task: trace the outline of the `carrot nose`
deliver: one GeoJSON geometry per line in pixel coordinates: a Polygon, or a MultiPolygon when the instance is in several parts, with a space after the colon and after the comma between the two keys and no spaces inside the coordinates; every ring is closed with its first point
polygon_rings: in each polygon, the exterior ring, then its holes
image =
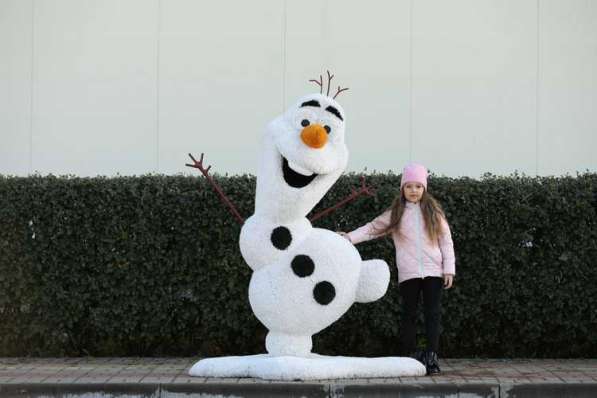
{"type": "Polygon", "coordinates": [[[327,142],[327,133],[325,129],[321,125],[317,124],[313,124],[304,128],[301,133],[301,138],[304,143],[309,147],[318,149],[324,146],[327,142]]]}

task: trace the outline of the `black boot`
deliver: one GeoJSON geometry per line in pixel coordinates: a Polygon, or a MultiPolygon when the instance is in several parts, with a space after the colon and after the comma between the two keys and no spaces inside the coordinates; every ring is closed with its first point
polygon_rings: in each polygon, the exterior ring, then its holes
{"type": "Polygon", "coordinates": [[[426,351],[425,354],[425,361],[424,363],[426,367],[427,373],[427,375],[437,375],[441,372],[440,371],[439,363],[437,354],[433,351],[426,351]]]}

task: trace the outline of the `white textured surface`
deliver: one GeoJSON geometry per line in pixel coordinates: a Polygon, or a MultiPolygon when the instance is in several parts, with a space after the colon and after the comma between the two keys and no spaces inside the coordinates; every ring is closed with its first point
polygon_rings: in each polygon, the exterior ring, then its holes
{"type": "Polygon", "coordinates": [[[260,151],[260,161],[257,174],[255,213],[279,222],[292,222],[307,215],[337,180],[345,169],[348,161],[348,150],[344,141],[345,135],[346,114],[340,104],[328,97],[317,94],[310,94],[303,97],[267,125],[260,151]],[[302,123],[303,119],[309,120],[310,124],[330,125],[332,129],[328,136],[327,143],[321,148],[316,149],[308,147],[301,139],[302,123]],[[299,189],[290,186],[283,180],[283,157],[307,170],[317,174],[311,183],[299,189]],[[340,111],[345,121],[341,121],[324,109],[330,104],[340,111]],[[301,104],[310,100],[317,100],[322,107],[300,107],[301,104]]]}
{"type": "MultiPolygon", "coordinates": [[[[275,262],[286,253],[277,249],[271,245],[271,235],[273,230],[282,224],[273,221],[269,218],[252,215],[245,222],[242,227],[239,240],[240,251],[245,262],[255,271],[267,265],[275,262]]],[[[310,222],[306,218],[302,217],[300,218],[283,224],[290,232],[292,237],[292,241],[286,251],[293,251],[296,247],[304,238],[310,234],[313,229],[310,222]]]]}
{"type": "Polygon", "coordinates": [[[372,260],[366,260],[361,263],[359,280],[355,298],[356,302],[364,303],[376,301],[384,296],[388,288],[390,277],[389,265],[384,260],[376,259],[372,260]]]}
{"type": "Polygon", "coordinates": [[[378,357],[374,358],[313,355],[306,358],[287,356],[274,357],[264,354],[249,356],[236,356],[212,358],[208,358],[198,361],[189,371],[189,375],[204,377],[250,377],[274,380],[308,380],[327,379],[417,376],[425,375],[425,367],[416,360],[406,357],[378,357]]]}
{"type": "MultiPolygon", "coordinates": [[[[257,317],[268,329],[293,334],[315,334],[335,321],[354,303],[361,270],[361,260],[358,251],[344,238],[330,231],[316,228],[293,252],[287,253],[277,262],[273,263],[254,272],[251,279],[249,289],[249,297],[252,309],[257,317]],[[335,297],[328,305],[322,305],[315,300],[313,292],[316,284],[324,281],[333,284],[335,291],[335,297]],[[296,255],[307,255],[313,260],[314,268],[312,275],[304,277],[297,276],[293,271],[291,264],[296,255]]],[[[386,272],[389,267],[385,264],[386,272]]]]}
{"type": "Polygon", "coordinates": [[[373,301],[385,295],[389,281],[389,268],[383,260],[363,262],[356,248],[344,238],[329,230],[313,228],[305,216],[321,199],[343,171],[348,159],[348,151],[344,142],[346,116],[342,107],[331,98],[317,93],[303,97],[268,125],[263,144],[257,178],[255,212],[242,227],[240,238],[241,254],[253,271],[249,288],[249,301],[254,314],[269,330],[266,340],[266,349],[270,355],[307,357],[311,355],[312,344],[311,336],[333,323],[345,313],[358,297],[361,302],[373,301]],[[328,127],[321,146],[312,147],[300,137],[317,123],[323,133],[323,126],[328,127]],[[317,174],[312,180],[302,180],[301,176],[317,174]],[[291,170],[290,164],[299,166],[299,171],[291,170]]]}

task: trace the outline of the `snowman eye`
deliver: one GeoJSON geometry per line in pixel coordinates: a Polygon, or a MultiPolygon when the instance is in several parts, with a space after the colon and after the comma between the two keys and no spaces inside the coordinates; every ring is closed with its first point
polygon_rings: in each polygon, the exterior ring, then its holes
{"type": "Polygon", "coordinates": [[[324,128],[329,135],[331,131],[331,127],[327,125],[325,125],[324,128]]]}
{"type": "Polygon", "coordinates": [[[304,119],[301,121],[301,125],[304,127],[306,127],[310,125],[310,124],[309,120],[305,119],[304,119]]]}

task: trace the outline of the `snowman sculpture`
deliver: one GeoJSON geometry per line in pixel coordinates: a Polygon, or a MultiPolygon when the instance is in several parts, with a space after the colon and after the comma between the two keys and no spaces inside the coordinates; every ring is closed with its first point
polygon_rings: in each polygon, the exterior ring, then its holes
{"type": "MultiPolygon", "coordinates": [[[[412,358],[372,358],[326,357],[312,353],[312,336],[336,321],[356,302],[364,303],[378,300],[386,293],[390,276],[388,265],[382,260],[362,260],[356,248],[346,239],[332,231],[313,227],[306,217],[344,171],[348,160],[348,150],[345,144],[345,111],[334,98],[345,89],[339,89],[332,98],[329,93],[332,76],[328,73],[328,91],[323,95],[323,78],[318,81],[320,93],[305,96],[269,124],[263,140],[261,160],[257,174],[255,213],[243,223],[240,235],[240,252],[253,272],[249,287],[249,301],[254,314],[268,329],[265,346],[268,354],[240,357],[205,358],[194,365],[189,372],[192,376],[231,377],[259,377],[269,379],[311,379],[335,377],[384,377],[425,374],[424,366],[412,358]]],[[[189,166],[205,170],[198,161],[189,166]]],[[[239,219],[238,212],[231,206],[239,219]]]]}

